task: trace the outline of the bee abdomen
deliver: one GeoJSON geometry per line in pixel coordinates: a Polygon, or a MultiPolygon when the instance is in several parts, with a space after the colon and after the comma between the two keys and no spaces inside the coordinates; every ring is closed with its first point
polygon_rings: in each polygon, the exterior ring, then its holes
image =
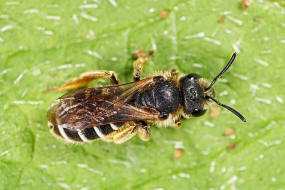
{"type": "Polygon", "coordinates": [[[73,143],[76,142],[90,142],[97,139],[102,138],[103,138],[114,131],[118,130],[119,128],[120,127],[115,124],[109,124],[88,128],[81,130],[73,130],[66,128],[65,128],[61,125],[52,125],[50,122],[51,132],[52,133],[58,137],[63,138],[65,141],[73,143]]]}

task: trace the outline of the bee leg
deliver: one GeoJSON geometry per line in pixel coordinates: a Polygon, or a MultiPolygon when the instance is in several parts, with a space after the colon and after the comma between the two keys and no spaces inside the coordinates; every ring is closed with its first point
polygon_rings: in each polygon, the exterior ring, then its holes
{"type": "Polygon", "coordinates": [[[151,50],[148,55],[146,55],[143,53],[143,49],[141,49],[135,53],[135,58],[137,59],[133,62],[133,66],[134,70],[133,75],[134,81],[138,81],[140,80],[140,76],[143,70],[143,66],[151,57],[154,53],[154,52],[155,51],[151,50]]]}
{"type": "Polygon", "coordinates": [[[148,141],[150,138],[151,137],[150,126],[148,125],[144,122],[142,122],[141,126],[138,127],[138,132],[137,132],[140,139],[144,141],[148,141]]]}
{"type": "Polygon", "coordinates": [[[134,136],[135,136],[138,130],[138,129],[137,125],[133,123],[133,124],[126,123],[125,126],[121,127],[123,128],[121,129],[117,132],[113,134],[112,138],[113,142],[117,144],[121,144],[127,141],[133,137],[134,136]]]}
{"type": "Polygon", "coordinates": [[[163,76],[168,80],[173,81],[177,81],[178,79],[179,72],[175,69],[171,69],[173,70],[166,70],[163,72],[163,76]]]}
{"type": "Polygon", "coordinates": [[[73,79],[66,83],[62,85],[57,87],[51,88],[46,89],[46,91],[59,91],[72,89],[81,87],[86,86],[95,80],[106,78],[108,78],[113,86],[120,83],[118,78],[117,77],[116,73],[115,73],[112,71],[99,70],[97,71],[93,71],[82,73],[79,78],[77,78],[73,79]]]}
{"type": "Polygon", "coordinates": [[[182,126],[180,125],[183,123],[181,123],[183,119],[186,119],[182,116],[178,117],[178,118],[174,120],[174,128],[178,128],[182,126]]]}

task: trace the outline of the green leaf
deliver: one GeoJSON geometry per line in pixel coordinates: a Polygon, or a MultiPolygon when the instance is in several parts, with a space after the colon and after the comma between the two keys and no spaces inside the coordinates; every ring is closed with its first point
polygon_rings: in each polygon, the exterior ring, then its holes
{"type": "Polygon", "coordinates": [[[255,1],[246,9],[241,7],[241,1],[208,0],[204,1],[166,0],[154,1],[126,0],[48,1],[0,1],[0,117],[0,189],[125,189],[165,189],[266,189],[284,189],[285,167],[283,163],[285,155],[284,140],[285,66],[285,23],[284,18],[285,6],[282,0],[255,1]],[[180,129],[152,127],[152,140],[143,142],[136,137],[121,145],[99,141],[80,145],[67,144],[53,137],[48,131],[46,113],[49,105],[64,92],[45,92],[45,89],[59,85],[83,72],[102,69],[117,71],[122,82],[132,81],[132,53],[142,47],[147,51],[155,47],[157,52],[145,67],[143,77],[150,76],[156,71],[173,68],[177,69],[183,74],[194,72],[210,80],[222,69],[234,51],[239,53],[236,61],[230,69],[215,86],[216,96],[220,101],[237,109],[247,118],[248,122],[244,123],[227,110],[219,108],[220,114],[216,119],[207,114],[199,118],[192,118],[184,121],[180,129]],[[172,155],[178,144],[183,145],[184,155],[180,158],[176,158],[172,155]],[[234,129],[235,133],[230,136],[223,135],[228,128],[234,129]],[[161,11],[168,12],[165,18],[160,16],[161,11]],[[221,17],[225,18],[225,22],[218,22],[221,17]],[[229,148],[230,144],[236,144],[234,149],[229,148]]]}

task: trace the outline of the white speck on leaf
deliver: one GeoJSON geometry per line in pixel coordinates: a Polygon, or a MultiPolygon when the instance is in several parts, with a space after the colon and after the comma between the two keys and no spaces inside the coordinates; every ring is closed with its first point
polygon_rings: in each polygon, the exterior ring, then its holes
{"type": "Polygon", "coordinates": [[[224,96],[229,94],[228,91],[223,91],[219,93],[219,96],[224,96]]]}
{"type": "Polygon", "coordinates": [[[74,66],[71,64],[66,64],[64,65],[59,66],[55,69],[57,70],[60,69],[58,70],[62,69],[66,69],[71,68],[74,66]]]}
{"type": "Polygon", "coordinates": [[[198,68],[202,68],[204,66],[198,63],[193,63],[193,67],[198,68]]]}
{"type": "Polygon", "coordinates": [[[131,164],[129,162],[120,160],[108,160],[112,163],[119,164],[121,164],[127,167],[128,168],[132,167],[131,166],[131,164]]]}
{"type": "Polygon", "coordinates": [[[244,23],[242,21],[231,16],[227,16],[228,19],[239,25],[242,25],[244,23]]]}
{"type": "Polygon", "coordinates": [[[214,161],[212,161],[210,167],[209,171],[211,172],[209,173],[213,173],[215,170],[216,162],[214,161]]]}
{"type": "Polygon", "coordinates": [[[196,38],[200,38],[205,36],[205,33],[203,32],[202,32],[192,35],[185,36],[184,39],[191,39],[196,38]]]}
{"type": "Polygon", "coordinates": [[[3,156],[9,153],[9,150],[5,150],[7,151],[2,152],[0,155],[1,156],[3,156]]]}
{"type": "Polygon", "coordinates": [[[154,8],[150,8],[149,11],[151,13],[152,13],[156,10],[154,8]]]}
{"type": "Polygon", "coordinates": [[[54,165],[59,165],[63,164],[64,165],[68,163],[64,160],[60,161],[54,161],[50,163],[54,165]]]}
{"type": "Polygon", "coordinates": [[[276,100],[280,103],[283,104],[284,101],[283,100],[280,96],[276,96],[276,100]]]}
{"type": "Polygon", "coordinates": [[[87,5],[82,5],[78,8],[83,9],[87,9],[94,8],[92,9],[97,8],[98,8],[98,5],[96,4],[85,4],[87,5]]]}
{"type": "Polygon", "coordinates": [[[12,1],[10,2],[6,2],[6,5],[19,5],[20,3],[16,1],[12,1]]]}
{"type": "Polygon", "coordinates": [[[234,100],[233,98],[230,102],[230,105],[234,105],[236,102],[235,98],[234,100]]]}
{"type": "Polygon", "coordinates": [[[252,96],[255,96],[256,92],[256,91],[260,89],[259,86],[258,86],[254,84],[250,84],[250,88],[252,92],[252,96]]]}
{"type": "Polygon", "coordinates": [[[86,164],[79,164],[81,163],[77,164],[78,167],[83,168],[87,168],[89,166],[86,164]]]}
{"type": "Polygon", "coordinates": [[[186,19],[185,15],[184,17],[183,15],[180,19],[181,21],[185,21],[186,19]]]}
{"type": "Polygon", "coordinates": [[[188,178],[188,180],[191,176],[189,174],[185,173],[179,173],[178,176],[184,178],[188,178]]]}
{"type": "Polygon", "coordinates": [[[210,127],[214,127],[214,124],[208,121],[205,121],[205,125],[210,127]]]}
{"type": "Polygon", "coordinates": [[[98,19],[97,18],[87,14],[88,13],[82,12],[81,14],[81,18],[82,17],[93,22],[97,22],[98,19]]]}
{"type": "Polygon", "coordinates": [[[8,19],[10,17],[7,15],[0,15],[0,19],[8,19]]]}
{"type": "Polygon", "coordinates": [[[221,42],[217,40],[207,37],[204,37],[204,41],[205,40],[209,42],[213,43],[217,45],[221,45],[221,42]]]}
{"type": "Polygon", "coordinates": [[[271,54],[273,52],[270,50],[263,50],[262,49],[261,54],[271,54]]]}
{"type": "Polygon", "coordinates": [[[14,28],[14,26],[12,25],[7,25],[3,27],[0,29],[1,32],[5,32],[10,30],[14,28]]]}
{"type": "Polygon", "coordinates": [[[21,97],[22,98],[25,96],[28,91],[28,89],[25,89],[22,94],[21,97]]]}
{"type": "Polygon", "coordinates": [[[184,149],[184,146],[182,141],[175,141],[175,144],[174,145],[175,149],[184,149]]]}
{"type": "Polygon", "coordinates": [[[272,177],[271,181],[272,179],[272,182],[276,182],[277,181],[275,177],[272,177]]]}
{"type": "Polygon", "coordinates": [[[262,98],[256,97],[256,100],[263,103],[270,104],[271,104],[271,100],[262,98]]]}
{"type": "Polygon", "coordinates": [[[239,178],[236,176],[232,176],[227,183],[228,184],[232,184],[239,178]]]}
{"type": "Polygon", "coordinates": [[[59,16],[46,16],[46,19],[51,20],[60,20],[62,18],[59,16]]]}
{"type": "Polygon", "coordinates": [[[139,170],[141,173],[146,173],[147,170],[144,168],[143,168],[139,170]]]}
{"type": "Polygon", "coordinates": [[[71,189],[69,185],[64,183],[58,183],[58,185],[65,189],[70,190],[71,189]]]}
{"type": "Polygon", "coordinates": [[[253,33],[256,32],[262,27],[258,26],[256,27],[250,31],[253,33]]]}
{"type": "Polygon", "coordinates": [[[245,166],[240,166],[242,167],[238,168],[239,171],[243,171],[247,170],[247,167],[245,166]]]}
{"type": "Polygon", "coordinates": [[[246,80],[244,81],[248,80],[248,77],[246,76],[234,73],[233,72],[233,76],[234,76],[242,80],[246,80]]]}
{"type": "Polygon", "coordinates": [[[27,71],[28,70],[24,70],[17,78],[18,79],[14,80],[14,84],[20,83],[19,82],[27,71]]]}
{"type": "Polygon", "coordinates": [[[155,41],[156,40],[152,39],[152,50],[156,51],[157,50],[157,46],[155,41]]]}
{"type": "Polygon", "coordinates": [[[33,105],[42,104],[45,102],[41,101],[28,101],[16,100],[11,103],[16,104],[29,104],[33,105]]]}
{"type": "Polygon", "coordinates": [[[43,32],[45,33],[44,34],[48,35],[52,35],[55,34],[51,31],[47,30],[43,32]]]}
{"type": "Polygon", "coordinates": [[[87,36],[85,37],[88,39],[95,39],[96,37],[94,31],[90,29],[88,32],[87,36]]]}
{"type": "Polygon", "coordinates": [[[230,11],[225,11],[220,13],[222,15],[229,15],[233,13],[230,11]]]}
{"type": "Polygon", "coordinates": [[[280,139],[276,140],[272,142],[267,142],[263,140],[259,140],[258,142],[262,144],[266,147],[269,147],[275,145],[280,145],[282,142],[282,140],[278,140],[280,139]]]}
{"type": "Polygon", "coordinates": [[[47,169],[48,167],[48,165],[42,164],[38,166],[41,168],[47,169]]]}
{"type": "Polygon", "coordinates": [[[235,52],[240,53],[240,48],[239,47],[241,43],[241,40],[240,40],[236,41],[236,42],[232,44],[232,46],[235,52]]]}
{"type": "Polygon", "coordinates": [[[256,58],[255,61],[260,64],[266,67],[270,65],[265,61],[260,59],[258,59],[256,58]]]}
{"type": "Polygon", "coordinates": [[[79,22],[78,18],[76,14],[73,14],[72,17],[75,23],[75,24],[79,24],[79,22]]]}
{"type": "Polygon", "coordinates": [[[39,12],[39,10],[37,9],[27,9],[29,10],[25,10],[24,13],[25,14],[38,14],[39,12]]]}
{"type": "Polygon", "coordinates": [[[116,1],[114,0],[109,0],[110,3],[115,7],[119,6],[118,5],[116,1]]]}
{"type": "Polygon", "coordinates": [[[87,170],[93,173],[95,173],[101,176],[103,176],[103,172],[95,169],[93,168],[88,168],[87,170]]]}
{"type": "Polygon", "coordinates": [[[180,58],[179,56],[173,56],[169,57],[169,60],[176,60],[180,58]]]}
{"type": "Polygon", "coordinates": [[[225,29],[225,32],[228,34],[232,34],[232,31],[228,29],[225,29]]]}
{"type": "Polygon", "coordinates": [[[75,64],[76,69],[77,68],[84,67],[87,65],[85,64],[75,64]]]}
{"type": "Polygon", "coordinates": [[[117,57],[113,57],[110,59],[114,62],[115,62],[119,59],[117,57]]]}
{"type": "Polygon", "coordinates": [[[267,88],[271,88],[273,86],[271,84],[267,83],[262,83],[263,86],[267,88]]]}
{"type": "Polygon", "coordinates": [[[88,50],[87,52],[88,54],[93,56],[99,59],[102,59],[102,56],[98,53],[94,51],[88,50]]]}

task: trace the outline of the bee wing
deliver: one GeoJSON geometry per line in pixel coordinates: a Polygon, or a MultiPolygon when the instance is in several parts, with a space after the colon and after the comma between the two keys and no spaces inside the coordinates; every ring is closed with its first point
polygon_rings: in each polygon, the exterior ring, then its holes
{"type": "Polygon", "coordinates": [[[160,117],[160,113],[154,109],[148,108],[144,109],[138,108],[127,103],[133,96],[136,93],[152,87],[155,83],[155,77],[149,77],[149,78],[141,80],[137,82],[129,83],[121,85],[93,88],[88,88],[75,91],[67,94],[58,99],[50,108],[47,115],[49,121],[54,124],[59,125],[63,125],[63,127],[73,129],[81,129],[113,123],[130,121],[153,120],[158,120],[160,117]]]}

